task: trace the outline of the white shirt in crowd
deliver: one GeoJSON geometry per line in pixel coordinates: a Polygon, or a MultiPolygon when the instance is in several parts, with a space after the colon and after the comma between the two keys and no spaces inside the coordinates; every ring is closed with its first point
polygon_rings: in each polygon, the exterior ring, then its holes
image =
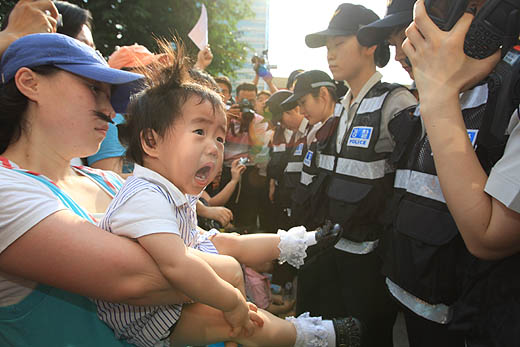
{"type": "Polygon", "coordinates": [[[520,213],[520,123],[518,111],[514,112],[509,125],[509,129],[510,136],[506,145],[505,151],[503,156],[495,165],[492,169],[485,187],[485,191],[490,195],[502,203],[507,207],[515,212],[520,213]]]}

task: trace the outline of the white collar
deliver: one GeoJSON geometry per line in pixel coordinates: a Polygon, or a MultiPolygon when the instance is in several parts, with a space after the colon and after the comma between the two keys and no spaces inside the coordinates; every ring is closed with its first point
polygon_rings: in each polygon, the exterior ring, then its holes
{"type": "Polygon", "coordinates": [[[301,122],[299,126],[297,131],[303,134],[305,133],[309,122],[308,119],[307,119],[304,117],[301,122]]]}
{"type": "Polygon", "coordinates": [[[383,78],[382,74],[377,70],[367,81],[363,86],[359,93],[356,97],[352,103],[351,102],[352,97],[352,93],[350,89],[349,90],[341,102],[346,109],[350,109],[351,105],[361,102],[362,100],[374,85],[375,85],[383,78]]]}
{"type": "Polygon", "coordinates": [[[173,200],[176,206],[180,206],[186,204],[192,207],[195,205],[202,192],[198,195],[191,195],[182,193],[173,183],[158,173],[154,171],[139,165],[135,164],[133,175],[138,178],[142,178],[146,180],[154,183],[162,187],[169,193],[173,200]]]}

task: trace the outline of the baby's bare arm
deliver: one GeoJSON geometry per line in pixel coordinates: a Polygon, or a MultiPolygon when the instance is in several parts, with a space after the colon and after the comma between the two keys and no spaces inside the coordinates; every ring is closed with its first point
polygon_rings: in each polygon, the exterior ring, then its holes
{"type": "Polygon", "coordinates": [[[206,304],[224,312],[225,319],[231,325],[234,337],[244,329],[250,333],[254,330],[249,315],[250,306],[246,303],[242,293],[220,277],[206,261],[192,252],[184,244],[183,240],[177,234],[163,233],[157,233],[138,238],[139,242],[158,264],[160,270],[172,285],[179,289],[195,301],[206,304]]]}
{"type": "Polygon", "coordinates": [[[230,256],[225,255],[205,253],[190,247],[187,251],[202,259],[213,269],[218,276],[224,280],[240,290],[245,298],[245,291],[244,276],[239,262],[234,258],[230,256]]]}

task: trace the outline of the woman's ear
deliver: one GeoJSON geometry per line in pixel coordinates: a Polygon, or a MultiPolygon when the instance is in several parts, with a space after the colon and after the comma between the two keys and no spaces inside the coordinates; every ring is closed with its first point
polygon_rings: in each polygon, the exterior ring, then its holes
{"type": "Polygon", "coordinates": [[[328,104],[332,98],[332,97],[327,87],[320,87],[320,99],[326,104],[328,104]]]}
{"type": "Polygon", "coordinates": [[[158,145],[160,137],[159,136],[153,129],[146,129],[141,132],[140,136],[141,144],[143,150],[148,156],[153,158],[157,158],[158,154],[158,145]]]}
{"type": "Polygon", "coordinates": [[[319,95],[321,99],[325,102],[327,102],[329,100],[330,96],[329,92],[327,88],[321,85],[319,95]]]}
{"type": "Polygon", "coordinates": [[[377,48],[377,45],[373,45],[375,46],[365,47],[363,47],[365,51],[365,54],[368,56],[374,55],[377,48]]]}
{"type": "Polygon", "coordinates": [[[15,73],[14,79],[17,89],[31,101],[35,101],[38,99],[39,93],[41,86],[41,76],[36,73],[30,69],[26,67],[22,67],[15,73]]]}

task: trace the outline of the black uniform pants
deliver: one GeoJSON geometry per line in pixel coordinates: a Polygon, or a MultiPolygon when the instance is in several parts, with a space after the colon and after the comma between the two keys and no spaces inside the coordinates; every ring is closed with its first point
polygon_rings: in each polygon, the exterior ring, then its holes
{"type": "MultiPolygon", "coordinates": [[[[237,186],[226,206],[231,209],[233,213],[235,226],[240,229],[246,229],[250,233],[258,232],[257,225],[257,219],[259,219],[261,231],[269,231],[273,228],[269,224],[273,219],[271,213],[272,206],[268,200],[268,191],[266,181],[266,177],[260,175],[258,167],[248,166],[241,179],[240,188],[237,186]]],[[[225,185],[231,180],[231,172],[229,167],[223,167],[222,179],[225,185]]]]}
{"type": "Polygon", "coordinates": [[[353,316],[361,320],[365,329],[363,335],[364,340],[363,347],[378,347],[393,346],[393,327],[397,312],[397,306],[391,297],[384,282],[384,278],[381,274],[381,261],[375,252],[364,255],[351,254],[330,247],[311,256],[302,269],[298,272],[297,314],[309,311],[313,316],[320,315],[327,319],[338,317],[353,316]]]}
{"type": "Polygon", "coordinates": [[[465,347],[464,337],[462,333],[448,330],[448,326],[425,319],[419,316],[407,308],[402,305],[410,347],[436,347],[440,346],[445,347],[465,347]]]}

